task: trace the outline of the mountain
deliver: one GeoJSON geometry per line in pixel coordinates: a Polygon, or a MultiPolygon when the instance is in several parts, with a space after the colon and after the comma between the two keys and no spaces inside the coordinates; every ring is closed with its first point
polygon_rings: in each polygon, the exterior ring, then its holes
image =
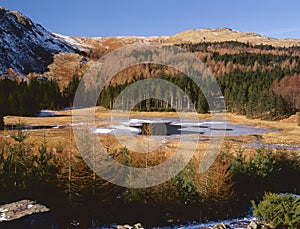
{"type": "Polygon", "coordinates": [[[70,44],[58,38],[40,25],[31,21],[31,20],[20,13],[2,8],[0,8],[0,75],[5,74],[9,74],[12,70],[17,74],[25,75],[33,72],[38,73],[42,73],[46,71],[49,64],[53,62],[53,56],[58,53],[63,52],[67,52],[74,53],[78,51],[70,44]]]}

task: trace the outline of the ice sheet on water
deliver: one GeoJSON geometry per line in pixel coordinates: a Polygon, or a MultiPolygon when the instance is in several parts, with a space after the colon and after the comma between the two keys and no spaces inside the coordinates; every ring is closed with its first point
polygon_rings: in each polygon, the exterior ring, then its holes
{"type": "Polygon", "coordinates": [[[223,125],[227,123],[224,121],[204,121],[203,124],[206,125],[223,125]]]}
{"type": "Polygon", "coordinates": [[[133,127],[131,127],[123,125],[111,125],[105,128],[95,128],[91,129],[91,132],[97,134],[127,134],[129,135],[133,133],[134,134],[139,134],[141,131],[141,129],[133,127]]]}
{"type": "Polygon", "coordinates": [[[92,129],[91,132],[97,134],[108,134],[112,133],[113,130],[112,129],[102,128],[95,128],[97,129],[92,129]]]}
{"type": "Polygon", "coordinates": [[[197,126],[201,126],[204,124],[201,122],[195,122],[197,121],[193,122],[188,122],[184,121],[182,122],[178,121],[180,122],[171,122],[170,125],[179,126],[193,126],[193,127],[197,126]]]}
{"type": "Polygon", "coordinates": [[[38,117],[51,117],[56,115],[54,111],[48,110],[41,110],[39,114],[35,115],[38,117]]]}
{"type": "Polygon", "coordinates": [[[63,125],[57,125],[52,128],[54,129],[58,129],[63,127],[63,125]]]}
{"type": "Polygon", "coordinates": [[[113,125],[109,126],[109,127],[118,131],[125,131],[134,132],[138,133],[142,131],[138,128],[128,126],[124,125],[113,125]]]}
{"type": "Polygon", "coordinates": [[[131,125],[140,124],[142,125],[144,123],[168,123],[172,122],[172,120],[166,119],[157,118],[153,119],[139,119],[133,118],[135,119],[130,119],[127,121],[123,121],[120,123],[127,125],[131,125]]]}
{"type": "Polygon", "coordinates": [[[190,133],[198,134],[202,134],[206,136],[221,136],[225,135],[230,136],[238,136],[248,134],[263,134],[270,130],[257,128],[245,125],[229,124],[222,120],[208,120],[204,121],[190,120],[180,120],[177,118],[166,118],[160,117],[150,118],[152,117],[147,118],[143,117],[144,118],[131,118],[133,119],[117,118],[109,121],[114,121],[115,125],[112,125],[98,130],[94,133],[103,133],[126,134],[133,135],[141,133],[141,126],[145,123],[158,123],[165,124],[170,127],[168,135],[172,136],[178,134],[192,134],[190,133]],[[178,129],[183,132],[178,133],[178,129]],[[178,128],[176,132],[176,128],[178,128]]]}
{"type": "Polygon", "coordinates": [[[205,133],[205,129],[196,127],[186,127],[184,128],[180,128],[177,130],[184,132],[188,132],[201,133],[205,133]]]}

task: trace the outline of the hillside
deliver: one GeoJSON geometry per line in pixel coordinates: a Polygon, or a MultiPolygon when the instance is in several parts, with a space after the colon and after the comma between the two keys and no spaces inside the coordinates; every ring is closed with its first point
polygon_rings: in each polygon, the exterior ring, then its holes
{"type": "Polygon", "coordinates": [[[6,74],[8,78],[11,74],[8,70],[9,68],[13,70],[15,74],[23,75],[24,76],[31,72],[40,73],[47,71],[47,66],[53,62],[53,56],[58,53],[63,52],[68,52],[75,53],[77,50],[67,43],[61,40],[38,24],[33,22],[28,18],[18,12],[11,11],[0,7],[0,75],[6,74]]]}
{"type": "Polygon", "coordinates": [[[66,42],[67,42],[87,51],[92,50],[112,50],[131,44],[141,44],[146,45],[152,43],[159,43],[167,45],[171,45],[181,43],[191,43],[195,44],[197,43],[208,42],[213,43],[217,42],[234,41],[243,43],[247,43],[253,45],[270,45],[274,47],[285,47],[300,46],[300,40],[290,38],[281,40],[279,39],[263,36],[256,33],[250,32],[242,32],[238,31],[228,28],[216,28],[214,29],[197,29],[184,31],[180,33],[176,34],[172,36],[153,36],[149,37],[135,36],[102,37],[96,37],[92,38],[88,37],[76,37],[72,36],[70,37],[56,34],[59,37],[66,42]]]}
{"type": "Polygon", "coordinates": [[[248,43],[254,45],[259,45],[261,44],[266,45],[270,45],[274,47],[285,47],[300,46],[300,40],[292,39],[291,38],[282,40],[274,38],[263,36],[256,33],[250,32],[242,32],[238,31],[228,28],[217,28],[215,29],[197,29],[185,31],[175,35],[169,38],[170,42],[178,43],[187,42],[195,43],[204,42],[215,42],[234,41],[244,43],[248,43]]]}

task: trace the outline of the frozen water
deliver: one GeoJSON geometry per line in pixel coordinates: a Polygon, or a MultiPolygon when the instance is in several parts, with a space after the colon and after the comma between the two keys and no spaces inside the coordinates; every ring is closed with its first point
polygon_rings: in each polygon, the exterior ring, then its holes
{"type": "Polygon", "coordinates": [[[237,136],[249,134],[263,134],[271,130],[242,125],[232,124],[227,124],[226,121],[218,120],[205,121],[183,120],[168,118],[136,118],[127,120],[117,119],[112,120],[117,124],[108,126],[104,128],[97,128],[97,132],[93,131],[95,133],[112,133],[117,134],[119,133],[124,134],[124,130],[129,131],[128,134],[133,135],[141,134],[141,127],[145,124],[149,124],[153,123],[158,124],[165,124],[167,131],[166,135],[172,136],[184,134],[200,134],[206,136],[218,136],[222,135],[231,136],[237,136]]]}
{"type": "Polygon", "coordinates": [[[39,114],[35,115],[38,117],[52,117],[56,115],[54,112],[55,111],[47,110],[41,110],[39,114]]]}

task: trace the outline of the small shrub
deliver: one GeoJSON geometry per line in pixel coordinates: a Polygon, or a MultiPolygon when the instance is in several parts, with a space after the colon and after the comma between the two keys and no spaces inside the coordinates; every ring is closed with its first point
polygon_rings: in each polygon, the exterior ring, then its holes
{"type": "Polygon", "coordinates": [[[265,221],[269,223],[273,226],[277,228],[299,228],[300,224],[300,197],[296,197],[290,194],[286,195],[270,193],[266,193],[261,201],[257,206],[254,201],[251,201],[254,208],[253,215],[260,218],[265,221]]]}

